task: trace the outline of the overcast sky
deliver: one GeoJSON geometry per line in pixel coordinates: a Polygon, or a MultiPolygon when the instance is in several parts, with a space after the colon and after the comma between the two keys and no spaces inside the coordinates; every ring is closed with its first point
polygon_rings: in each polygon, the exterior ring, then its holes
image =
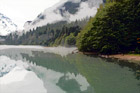
{"type": "Polygon", "coordinates": [[[12,19],[13,22],[18,25],[19,28],[23,28],[22,27],[26,21],[35,19],[38,14],[42,12],[47,8],[52,6],[60,1],[61,0],[0,0],[0,13],[1,13],[5,15],[11,19],[12,19]]]}

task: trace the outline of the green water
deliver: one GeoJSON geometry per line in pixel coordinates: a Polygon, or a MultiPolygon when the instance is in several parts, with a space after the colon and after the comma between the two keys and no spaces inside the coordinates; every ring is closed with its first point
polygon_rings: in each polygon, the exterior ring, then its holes
{"type": "Polygon", "coordinates": [[[61,57],[63,56],[57,54],[44,52],[42,51],[33,51],[29,52],[29,50],[25,49],[9,49],[5,50],[1,50],[0,52],[0,56],[6,56],[12,60],[21,60],[32,64],[28,70],[34,72],[37,76],[39,78],[43,81],[43,85],[47,91],[47,93],[140,93],[140,75],[139,70],[140,70],[139,66],[138,66],[134,64],[130,64],[116,60],[108,59],[104,59],[97,56],[89,56],[81,54],[70,54],[66,56],[61,57]]]}

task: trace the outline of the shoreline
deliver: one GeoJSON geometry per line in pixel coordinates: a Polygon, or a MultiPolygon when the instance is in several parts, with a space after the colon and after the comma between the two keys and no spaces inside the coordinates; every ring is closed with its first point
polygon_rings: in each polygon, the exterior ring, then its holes
{"type": "Polygon", "coordinates": [[[128,61],[130,63],[134,63],[138,65],[140,65],[140,55],[130,54],[121,54],[107,55],[102,55],[97,53],[91,52],[79,52],[81,51],[77,52],[85,55],[96,55],[103,58],[108,58],[121,60],[128,61]]]}
{"type": "Polygon", "coordinates": [[[100,55],[100,57],[107,58],[113,58],[121,60],[125,60],[131,63],[136,63],[134,64],[140,65],[140,55],[126,54],[116,54],[114,55],[100,55]]]}

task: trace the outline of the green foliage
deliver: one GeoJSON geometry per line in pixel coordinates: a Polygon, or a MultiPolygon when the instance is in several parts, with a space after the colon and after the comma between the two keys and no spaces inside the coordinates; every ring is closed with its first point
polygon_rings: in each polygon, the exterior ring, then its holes
{"type": "Polygon", "coordinates": [[[72,32],[70,35],[66,37],[65,44],[68,45],[75,45],[76,43],[76,38],[73,34],[72,32]]]}
{"type": "Polygon", "coordinates": [[[140,27],[139,29],[140,23],[140,1],[138,0],[113,0],[112,2],[108,2],[103,8],[101,5],[95,17],[91,19],[87,25],[81,32],[78,36],[77,39],[78,40],[77,45],[79,49],[79,50],[83,51],[94,52],[99,52],[105,54],[113,54],[121,52],[123,53],[131,51],[133,51],[137,48],[135,47],[140,47],[140,44],[137,43],[137,38],[140,37],[140,27]]]}
{"type": "Polygon", "coordinates": [[[22,36],[18,36],[15,32],[14,34],[10,34],[8,37],[7,35],[6,42],[4,43],[9,44],[15,44],[20,45],[18,44],[29,45],[41,45],[50,46],[67,45],[67,46],[71,45],[75,45],[76,40],[75,39],[75,38],[78,34],[83,26],[87,23],[88,19],[87,18],[82,20],[77,20],[74,22],[68,23],[64,21],[58,22],[59,23],[49,24],[48,25],[41,27],[39,27],[35,29],[29,31],[25,33],[24,32],[22,36]],[[66,41],[66,45],[65,43],[66,41]]]}
{"type": "Polygon", "coordinates": [[[140,54],[140,49],[138,48],[136,48],[134,53],[136,54],[140,54]]]}

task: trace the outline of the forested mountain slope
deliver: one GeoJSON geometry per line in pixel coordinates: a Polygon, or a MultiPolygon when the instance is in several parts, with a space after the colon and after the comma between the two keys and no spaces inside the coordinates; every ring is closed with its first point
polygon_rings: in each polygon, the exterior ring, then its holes
{"type": "Polygon", "coordinates": [[[82,19],[84,20],[78,21],[76,19],[76,21],[69,23],[68,23],[65,21],[58,22],[53,24],[49,24],[45,26],[36,28],[36,29],[28,31],[28,32],[22,34],[24,35],[20,36],[16,33],[13,33],[8,36],[7,35],[6,42],[4,43],[9,44],[13,44],[20,45],[18,44],[29,45],[39,45],[52,46],[56,46],[60,45],[65,46],[72,46],[76,44],[76,37],[83,27],[84,27],[88,20],[88,18],[86,19],[82,19]]]}
{"type": "Polygon", "coordinates": [[[57,4],[51,7],[46,9],[35,18],[34,20],[26,22],[24,26],[25,31],[29,31],[31,28],[32,30],[38,27],[40,27],[44,26],[48,24],[51,24],[62,21],[66,21],[70,23],[71,22],[78,20],[85,19],[83,18],[94,16],[96,14],[98,6],[103,3],[103,0],[59,0],[61,1],[57,4]]]}
{"type": "Polygon", "coordinates": [[[104,54],[110,54],[123,53],[127,53],[131,51],[135,51],[136,53],[140,53],[140,45],[139,41],[140,35],[140,0],[108,0],[105,6],[103,5],[101,5],[95,17],[92,18],[84,29],[79,33],[78,37],[77,41],[78,39],[77,45],[80,51],[92,52],[96,52],[104,54]]]}

